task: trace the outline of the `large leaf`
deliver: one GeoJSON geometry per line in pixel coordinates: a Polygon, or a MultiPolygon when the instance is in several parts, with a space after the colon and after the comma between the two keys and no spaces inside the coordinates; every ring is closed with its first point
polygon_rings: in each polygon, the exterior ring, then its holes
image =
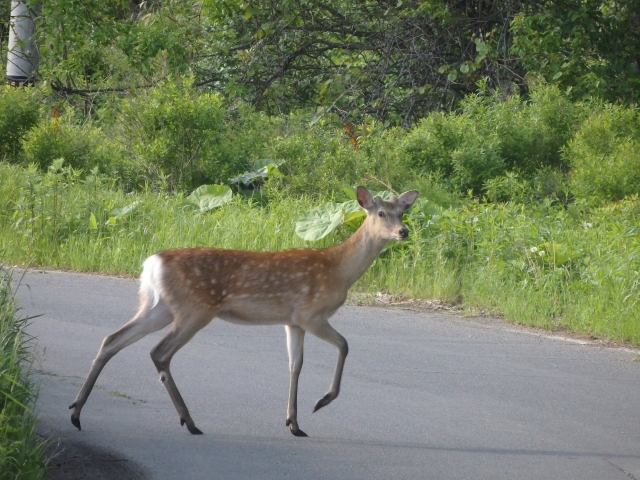
{"type": "Polygon", "coordinates": [[[374,194],[372,195],[381,197],[382,200],[388,201],[393,195],[391,192],[385,191],[381,191],[374,194]]]}
{"type": "Polygon", "coordinates": [[[136,211],[139,206],[141,202],[137,200],[126,206],[122,208],[115,208],[110,211],[110,215],[117,219],[124,217],[136,211]]]}
{"type": "Polygon", "coordinates": [[[200,212],[205,212],[218,207],[228,202],[232,199],[232,191],[228,186],[220,185],[202,185],[192,192],[187,198],[187,200],[196,205],[200,212]]]}
{"type": "Polygon", "coordinates": [[[347,225],[352,227],[356,227],[360,223],[360,219],[366,217],[366,213],[359,204],[356,200],[350,200],[342,204],[344,215],[343,222],[347,225]]]}
{"type": "Polygon", "coordinates": [[[267,177],[268,173],[268,166],[265,166],[256,171],[246,172],[229,180],[230,184],[237,184],[241,183],[246,186],[249,185],[257,179],[263,179],[267,177]]]}
{"type": "Polygon", "coordinates": [[[357,196],[355,187],[350,186],[344,186],[343,185],[342,190],[348,197],[349,198],[353,200],[356,200],[357,196]]]}
{"type": "Polygon", "coordinates": [[[270,165],[277,167],[281,166],[284,162],[284,160],[280,159],[281,160],[267,159],[260,159],[254,161],[253,168],[254,171],[261,169],[270,165]]]}
{"type": "Polygon", "coordinates": [[[343,223],[344,215],[341,203],[328,202],[305,213],[297,222],[295,230],[296,234],[305,240],[310,241],[316,241],[323,238],[336,228],[343,223]]]}
{"type": "Polygon", "coordinates": [[[237,184],[241,183],[247,186],[254,182],[256,179],[263,180],[270,176],[281,174],[278,168],[285,161],[281,160],[261,159],[254,162],[254,168],[252,171],[246,172],[229,180],[231,184],[237,184]]]}

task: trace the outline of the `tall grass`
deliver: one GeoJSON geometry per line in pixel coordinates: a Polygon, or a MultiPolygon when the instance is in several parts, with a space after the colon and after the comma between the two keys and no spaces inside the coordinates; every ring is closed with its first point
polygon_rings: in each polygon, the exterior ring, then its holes
{"type": "Polygon", "coordinates": [[[16,315],[16,307],[10,284],[10,272],[0,266],[0,479],[39,479],[43,477],[45,465],[42,461],[44,442],[35,432],[36,417],[32,409],[35,404],[36,394],[36,387],[30,378],[30,371],[32,356],[29,346],[29,337],[23,332],[27,319],[16,315]]]}
{"type": "MultiPolygon", "coordinates": [[[[549,328],[564,328],[640,344],[640,200],[634,197],[598,208],[577,202],[566,207],[549,201],[527,205],[513,203],[491,204],[463,198],[455,208],[445,208],[419,198],[406,219],[412,233],[410,241],[391,244],[355,287],[361,291],[398,293],[416,298],[439,299],[504,314],[511,321],[549,328]]],[[[182,195],[148,192],[128,195],[114,188],[107,179],[94,175],[82,179],[73,169],[55,167],[44,173],[0,163],[0,223],[0,248],[10,262],[30,262],[57,268],[137,275],[144,258],[156,251],[175,246],[201,245],[258,250],[275,250],[306,245],[294,232],[295,221],[314,204],[307,198],[286,196],[263,205],[240,197],[216,210],[202,215],[186,209],[182,195]],[[110,210],[128,205],[138,201],[138,209],[124,218],[110,218],[110,210]]],[[[337,243],[352,233],[345,226],[313,246],[325,246],[337,243]]]]}

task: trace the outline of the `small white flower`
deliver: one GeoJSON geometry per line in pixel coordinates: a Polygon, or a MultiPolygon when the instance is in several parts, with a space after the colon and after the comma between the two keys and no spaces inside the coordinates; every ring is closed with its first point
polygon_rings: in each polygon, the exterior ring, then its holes
{"type": "Polygon", "coordinates": [[[530,250],[532,253],[536,253],[538,251],[537,247],[534,246],[530,248],[530,250]]]}
{"type": "Polygon", "coordinates": [[[478,221],[478,217],[474,217],[473,219],[473,223],[479,222],[478,221]]]}
{"type": "Polygon", "coordinates": [[[593,224],[588,222],[583,222],[583,228],[585,229],[589,229],[593,227],[593,224]]]}
{"type": "Polygon", "coordinates": [[[545,255],[545,251],[542,250],[538,252],[539,256],[541,256],[541,257],[545,255]]]}

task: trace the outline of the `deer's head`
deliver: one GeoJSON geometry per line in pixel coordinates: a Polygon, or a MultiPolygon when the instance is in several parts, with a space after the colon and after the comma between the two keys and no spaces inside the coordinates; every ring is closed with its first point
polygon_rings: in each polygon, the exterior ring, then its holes
{"type": "Polygon", "coordinates": [[[398,240],[403,240],[408,237],[409,232],[402,222],[402,216],[405,211],[412,206],[418,195],[418,190],[411,190],[404,193],[398,197],[392,196],[387,202],[378,196],[372,196],[370,192],[362,186],[358,186],[356,192],[357,200],[360,205],[367,213],[367,222],[369,222],[371,229],[380,237],[389,240],[393,239],[398,240]]]}

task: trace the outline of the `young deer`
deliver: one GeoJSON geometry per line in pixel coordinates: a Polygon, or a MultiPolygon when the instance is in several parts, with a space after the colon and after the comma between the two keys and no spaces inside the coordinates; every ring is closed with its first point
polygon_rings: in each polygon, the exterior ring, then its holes
{"type": "Polygon", "coordinates": [[[171,325],[165,336],[151,351],[151,357],[179,415],[180,421],[193,435],[202,433],[195,425],[170,373],[170,362],[175,353],[215,317],[231,322],[243,324],[280,324],[285,326],[289,359],[290,383],[286,423],[294,436],[307,436],[299,427],[297,417],[297,394],[298,380],[303,362],[304,333],[309,332],[337,347],[339,354],[333,380],[327,393],[315,405],[313,412],[327,405],[338,396],[344,364],[348,351],[347,341],[327,321],[345,301],[348,289],[362,276],[390,239],[402,240],[408,237],[408,230],[402,223],[402,215],[414,202],[418,194],[415,189],[386,201],[373,196],[363,187],[357,187],[357,200],[367,214],[364,223],[349,239],[339,245],[323,249],[305,248],[271,252],[261,252],[199,247],[172,249],[157,253],[146,259],[141,276],[139,310],[131,320],[117,331],[105,338],[88,375],[74,402],[70,406],[72,424],[81,430],[80,413],[103,367],[119,351],[150,333],[171,325]]]}

